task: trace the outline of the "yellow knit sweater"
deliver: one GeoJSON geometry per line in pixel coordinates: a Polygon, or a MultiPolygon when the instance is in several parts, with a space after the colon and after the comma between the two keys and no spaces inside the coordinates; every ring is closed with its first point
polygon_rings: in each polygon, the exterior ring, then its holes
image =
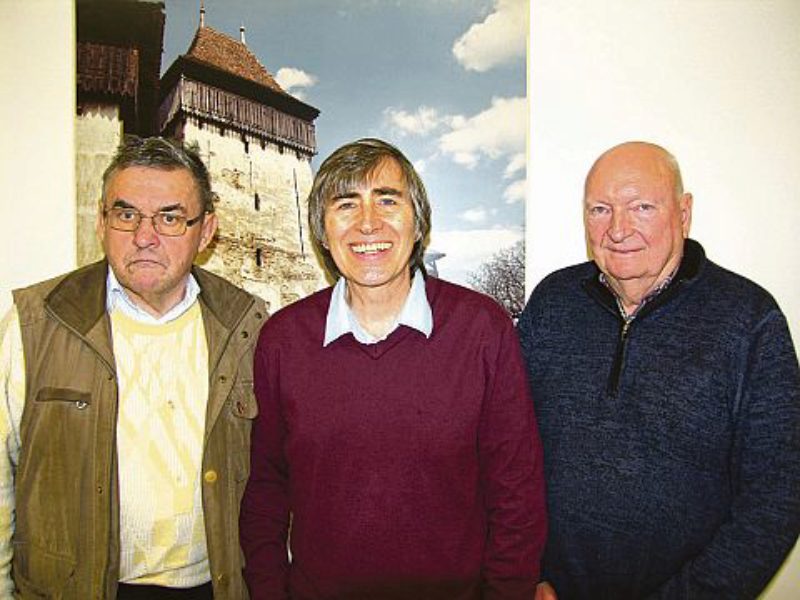
{"type": "Polygon", "coordinates": [[[203,516],[200,479],[206,407],[208,394],[208,366],[207,345],[199,303],[195,304],[180,317],[166,324],[154,325],[139,323],[117,310],[111,313],[114,352],[119,383],[119,408],[117,430],[117,448],[120,491],[121,581],[179,587],[200,585],[210,579],[203,516]]]}

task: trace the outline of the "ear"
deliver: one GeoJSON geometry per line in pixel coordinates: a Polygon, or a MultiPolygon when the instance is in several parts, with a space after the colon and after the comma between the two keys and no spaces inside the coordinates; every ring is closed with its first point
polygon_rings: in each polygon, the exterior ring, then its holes
{"type": "Polygon", "coordinates": [[[207,213],[204,217],[201,226],[201,236],[198,249],[198,253],[203,251],[213,239],[218,227],[218,219],[216,213],[207,213]]]}
{"type": "Polygon", "coordinates": [[[684,193],[679,202],[679,206],[681,213],[681,221],[683,237],[688,239],[691,224],[693,197],[691,193],[684,193]]]}

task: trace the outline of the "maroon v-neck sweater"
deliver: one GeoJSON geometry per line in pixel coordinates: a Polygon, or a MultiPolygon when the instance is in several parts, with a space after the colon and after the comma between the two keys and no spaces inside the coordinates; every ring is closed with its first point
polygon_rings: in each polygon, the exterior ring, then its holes
{"type": "Polygon", "coordinates": [[[518,341],[510,320],[491,299],[472,291],[428,276],[425,289],[433,311],[434,329],[431,338],[403,325],[377,345],[362,345],[349,334],[322,348],[330,288],[277,312],[262,329],[255,360],[255,386],[259,408],[252,435],[251,474],[242,505],[241,538],[246,560],[245,574],[253,600],[280,599],[518,599],[533,600],[546,528],[541,449],[518,341]],[[291,513],[290,565],[286,548],[291,513]]]}

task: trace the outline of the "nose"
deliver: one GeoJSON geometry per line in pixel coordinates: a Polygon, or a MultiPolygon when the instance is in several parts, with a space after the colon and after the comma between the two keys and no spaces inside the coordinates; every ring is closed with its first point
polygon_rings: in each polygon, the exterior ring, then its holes
{"type": "Polygon", "coordinates": [[[154,227],[153,219],[152,217],[142,216],[138,226],[134,233],[134,244],[140,248],[146,248],[152,246],[156,246],[160,243],[160,239],[154,227]]]}
{"type": "Polygon", "coordinates": [[[365,202],[360,212],[359,231],[364,234],[369,234],[379,228],[380,220],[373,202],[365,202]]]}
{"type": "Polygon", "coordinates": [[[608,230],[608,235],[613,242],[622,242],[630,233],[628,212],[623,208],[613,210],[608,230]]]}

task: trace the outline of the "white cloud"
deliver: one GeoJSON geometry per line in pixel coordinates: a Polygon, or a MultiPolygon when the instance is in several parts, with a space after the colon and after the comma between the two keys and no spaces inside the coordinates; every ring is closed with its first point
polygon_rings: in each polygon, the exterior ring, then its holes
{"type": "Polygon", "coordinates": [[[459,231],[433,231],[431,237],[430,250],[442,252],[446,255],[436,262],[440,277],[459,283],[466,284],[468,274],[477,270],[479,266],[488,260],[498,251],[512,245],[523,238],[523,230],[519,228],[490,228],[459,231]]]}
{"type": "Polygon", "coordinates": [[[489,70],[493,67],[507,63],[519,57],[525,57],[526,51],[528,28],[528,0],[496,0],[494,10],[483,22],[474,24],[454,43],[452,51],[459,63],[467,69],[482,72],[489,70]]]}
{"type": "Polygon", "coordinates": [[[527,191],[527,183],[526,179],[520,179],[510,184],[504,191],[503,196],[507,204],[513,204],[517,202],[525,200],[527,191]]]}
{"type": "Polygon", "coordinates": [[[513,177],[518,171],[526,169],[527,163],[527,159],[525,153],[517,153],[511,157],[511,159],[505,169],[504,174],[504,178],[508,179],[513,177]]]}
{"type": "Polygon", "coordinates": [[[409,134],[424,135],[429,133],[443,124],[449,121],[449,117],[443,117],[439,115],[437,110],[433,108],[425,106],[421,106],[415,112],[411,113],[401,109],[396,109],[390,106],[384,110],[384,116],[392,127],[402,136],[409,134]]]}
{"type": "Polygon", "coordinates": [[[424,159],[419,159],[413,162],[414,169],[418,172],[417,173],[420,175],[424,174],[426,170],[427,166],[427,161],[424,159]]]}
{"type": "Polygon", "coordinates": [[[459,218],[467,222],[472,223],[479,223],[483,222],[487,220],[488,214],[485,208],[481,207],[477,207],[466,210],[459,215],[459,218]]]}
{"type": "Polygon", "coordinates": [[[286,91],[291,93],[296,96],[302,95],[302,90],[313,86],[317,81],[316,77],[299,69],[288,67],[283,67],[278,70],[275,76],[277,83],[286,91]]]}
{"type": "Polygon", "coordinates": [[[469,168],[475,167],[482,155],[494,159],[506,156],[511,156],[509,167],[517,162],[517,155],[524,152],[527,129],[527,99],[522,97],[493,98],[490,107],[477,115],[468,118],[454,117],[450,119],[451,130],[439,138],[439,148],[445,154],[451,156],[454,161],[469,168]]]}

